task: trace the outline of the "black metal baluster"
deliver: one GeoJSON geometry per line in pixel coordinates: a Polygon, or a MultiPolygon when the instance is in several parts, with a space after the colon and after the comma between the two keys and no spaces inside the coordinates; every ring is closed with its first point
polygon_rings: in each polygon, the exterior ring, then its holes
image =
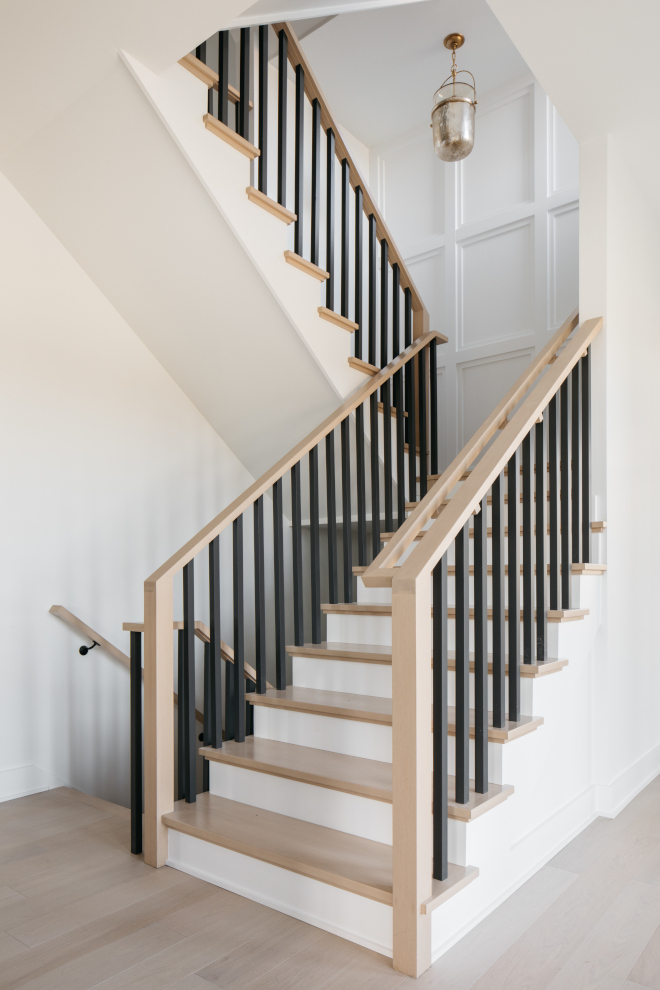
{"type": "Polygon", "coordinates": [[[249,139],[249,115],[250,93],[250,27],[241,28],[240,39],[240,73],[239,80],[240,98],[237,106],[238,124],[237,131],[244,139],[249,139]]]}
{"type": "Polygon", "coordinates": [[[546,555],[545,551],[547,524],[546,448],[545,439],[545,421],[542,417],[535,427],[535,453],[536,475],[535,480],[536,514],[536,660],[538,664],[547,660],[547,632],[546,587],[546,555]]]}
{"type": "Polygon", "coordinates": [[[426,349],[422,348],[418,353],[417,357],[419,380],[419,434],[420,468],[420,500],[427,494],[428,486],[427,432],[427,418],[428,412],[426,394],[426,349]]]}
{"type": "Polygon", "coordinates": [[[288,38],[283,28],[279,33],[278,86],[278,201],[281,205],[286,206],[286,180],[287,158],[287,118],[288,60],[288,38]]]}
{"type": "Polygon", "coordinates": [[[392,359],[396,358],[399,354],[401,350],[400,345],[400,268],[397,262],[392,265],[392,359]]]}
{"type": "Polygon", "coordinates": [[[355,279],[354,300],[355,306],[354,321],[357,325],[354,335],[354,353],[357,358],[362,359],[363,350],[362,345],[363,303],[362,297],[363,281],[363,193],[361,187],[357,186],[355,190],[355,279]]]}
{"type": "Polygon", "coordinates": [[[522,511],[523,544],[522,561],[523,583],[523,658],[525,663],[534,663],[534,623],[533,590],[534,577],[533,564],[533,467],[530,431],[522,441],[522,494],[523,498],[522,511]]]}
{"type": "Polygon", "coordinates": [[[259,104],[259,121],[258,126],[260,155],[258,159],[258,189],[267,195],[268,132],[268,39],[269,25],[261,25],[259,29],[259,65],[258,82],[259,104]]]}
{"type": "Polygon", "coordinates": [[[341,315],[348,319],[349,301],[349,224],[350,169],[348,162],[345,158],[341,164],[342,176],[341,230],[341,315]]]}
{"type": "MultiPolygon", "coordinates": [[[[246,736],[253,735],[254,733],[254,706],[246,699],[245,707],[246,729],[246,736]]],[[[255,692],[255,682],[248,678],[245,682],[245,689],[246,695],[255,692]]]]}
{"type": "MultiPolygon", "coordinates": [[[[380,320],[380,368],[385,367],[388,362],[389,296],[389,277],[388,244],[386,239],[381,239],[381,269],[380,320]]],[[[389,380],[381,388],[381,401],[385,390],[389,391],[389,380]]]]}
{"type": "Polygon", "coordinates": [[[591,529],[590,508],[590,452],[591,426],[590,406],[591,384],[591,366],[590,362],[591,346],[581,360],[582,400],[582,548],[582,559],[585,564],[590,562],[591,529]]]}
{"type": "Polygon", "coordinates": [[[303,65],[299,63],[296,67],[295,114],[295,173],[294,177],[295,189],[295,207],[296,219],[294,223],[294,252],[302,257],[304,253],[304,220],[303,216],[304,192],[304,119],[305,84],[303,65]]]}
{"type": "Polygon", "coordinates": [[[335,284],[334,279],[334,246],[335,224],[335,134],[331,127],[327,131],[326,150],[327,154],[326,167],[326,263],[325,267],[328,274],[325,284],[326,290],[326,307],[334,311],[335,284]]]}
{"type": "Polygon", "coordinates": [[[243,518],[241,514],[233,523],[233,582],[234,656],[235,681],[234,692],[234,737],[237,742],[243,742],[245,738],[246,725],[245,714],[244,642],[244,590],[243,573],[244,569],[243,552],[243,518]]]}
{"type": "Polygon", "coordinates": [[[413,503],[417,501],[417,466],[416,445],[417,441],[416,412],[415,357],[406,364],[406,385],[407,389],[406,402],[408,437],[409,501],[413,503]]]}
{"type": "Polygon", "coordinates": [[[429,372],[430,386],[430,401],[429,405],[430,425],[430,451],[431,455],[430,474],[435,476],[439,474],[438,459],[438,417],[437,394],[437,340],[433,339],[429,346],[429,358],[430,368],[429,372]]]}
{"type": "Polygon", "coordinates": [[[505,597],[505,523],[504,500],[504,476],[502,472],[493,482],[491,514],[492,526],[492,592],[493,682],[493,727],[503,728],[505,724],[505,597]]]}
{"type": "Polygon", "coordinates": [[[445,554],[436,565],[433,572],[433,814],[433,878],[443,881],[448,878],[448,767],[447,666],[447,644],[448,640],[447,619],[447,555],[445,554]]]}
{"type": "Polygon", "coordinates": [[[227,126],[228,123],[228,82],[229,60],[228,47],[229,31],[219,31],[219,38],[218,63],[218,73],[219,77],[218,86],[218,119],[227,126]]]}
{"type": "Polygon", "coordinates": [[[235,687],[236,683],[235,666],[233,662],[225,662],[225,716],[224,739],[235,739],[235,726],[234,722],[235,706],[235,687]]]}
{"type": "Polygon", "coordinates": [[[396,412],[396,466],[397,488],[397,528],[403,525],[406,517],[405,482],[405,430],[403,384],[403,368],[395,373],[393,381],[394,397],[396,412]]]}
{"type": "Polygon", "coordinates": [[[254,555],[254,584],[255,606],[255,668],[257,676],[256,689],[260,695],[266,692],[266,631],[265,608],[265,561],[264,538],[263,495],[253,503],[254,555]]]}
{"type": "MultiPolygon", "coordinates": [[[[222,748],[222,686],[220,585],[219,535],[209,543],[209,586],[210,670],[211,724],[211,740],[210,745],[214,748],[222,748]]],[[[265,665],[264,668],[264,686],[265,691],[265,665]]]]}
{"type": "Polygon", "coordinates": [[[483,795],[488,792],[488,636],[487,579],[487,497],[481,500],[481,509],[474,518],[474,626],[475,644],[474,655],[475,659],[474,676],[475,698],[475,792],[483,795]]]}
{"type": "Polygon", "coordinates": [[[358,528],[358,564],[365,567],[367,563],[367,537],[366,514],[366,476],[364,430],[364,402],[355,409],[356,436],[357,504],[358,528]]]}
{"type": "Polygon", "coordinates": [[[185,729],[185,703],[184,650],[184,633],[182,628],[177,631],[177,673],[178,693],[177,716],[177,800],[183,800],[185,795],[186,734],[185,729]]]}
{"type": "Polygon", "coordinates": [[[370,434],[371,462],[371,498],[372,520],[372,553],[374,559],[380,551],[380,501],[378,431],[378,406],[377,391],[370,394],[370,434]]]}
{"type": "Polygon", "coordinates": [[[463,805],[469,801],[469,610],[469,523],[466,522],[455,538],[455,746],[455,801],[463,805]]]}
{"type": "Polygon", "coordinates": [[[560,593],[560,509],[559,486],[559,434],[557,418],[558,414],[557,396],[555,394],[550,401],[548,408],[548,451],[549,473],[549,560],[550,573],[549,588],[549,606],[551,610],[559,609],[560,593]]]}
{"type": "Polygon", "coordinates": [[[292,535],[293,602],[294,618],[294,644],[299,646],[304,644],[303,582],[302,565],[302,534],[300,461],[291,467],[292,535]]]}
{"type": "MultiPolygon", "coordinates": [[[[273,522],[274,544],[274,591],[275,625],[276,669],[276,689],[285,690],[287,685],[286,665],[285,612],[284,559],[283,534],[283,511],[282,478],[273,484],[273,522]]],[[[225,705],[229,707],[229,698],[225,705]]]]}
{"type": "Polygon", "coordinates": [[[197,741],[195,714],[195,636],[194,603],[194,565],[191,561],[183,567],[183,624],[184,642],[183,647],[184,717],[185,755],[184,762],[184,798],[187,803],[194,803],[196,799],[196,785],[197,741]]]}
{"type": "Polygon", "coordinates": [[[320,545],[319,522],[319,486],[318,463],[318,445],[312,448],[309,453],[310,514],[310,550],[311,584],[312,636],[312,643],[319,644],[322,640],[321,590],[320,579],[320,545]]]}
{"type": "Polygon", "coordinates": [[[383,427],[384,447],[383,470],[385,515],[385,529],[388,533],[394,530],[393,516],[392,464],[392,422],[390,392],[390,385],[388,380],[381,390],[383,409],[383,427]]]}
{"type": "MultiPolygon", "coordinates": [[[[211,742],[211,695],[210,672],[211,667],[210,656],[210,643],[204,642],[204,648],[203,661],[204,665],[203,672],[204,696],[203,721],[203,730],[201,736],[201,740],[204,747],[209,746],[211,742]]],[[[202,791],[209,791],[209,761],[203,757],[202,760],[202,791]]]]}
{"type": "Polygon", "coordinates": [[[351,496],[350,459],[350,419],[348,415],[341,423],[342,491],[342,526],[344,602],[350,604],[353,600],[352,545],[351,496]]]}
{"type": "Polygon", "coordinates": [[[320,225],[321,207],[321,113],[319,101],[315,98],[312,103],[312,155],[311,178],[311,240],[310,259],[313,264],[319,265],[320,225]]]}
{"type": "Polygon", "coordinates": [[[572,547],[571,532],[571,482],[570,459],[570,415],[569,382],[568,377],[562,384],[560,391],[560,476],[561,520],[561,609],[571,609],[571,551],[572,547]]]}
{"type": "Polygon", "coordinates": [[[326,437],[326,471],[327,529],[328,579],[328,585],[329,603],[334,604],[338,603],[337,543],[335,457],[335,441],[333,429],[326,437]]]}
{"type": "Polygon", "coordinates": [[[377,277],[377,226],[375,217],[372,213],[369,217],[369,242],[368,246],[369,254],[368,314],[368,363],[376,366],[376,331],[377,297],[376,291],[377,277]]]}
{"type": "Polygon", "coordinates": [[[519,600],[520,571],[519,556],[519,509],[518,486],[519,463],[518,450],[509,458],[507,479],[508,517],[508,642],[509,706],[509,721],[520,721],[520,633],[519,600]]]}
{"type": "Polygon", "coordinates": [[[581,518],[582,514],[581,505],[581,453],[582,431],[581,425],[580,362],[578,361],[572,370],[571,377],[571,473],[572,480],[571,491],[571,521],[572,549],[571,556],[572,562],[579,563],[581,550],[581,518]]]}
{"type": "Polygon", "coordinates": [[[202,42],[199,46],[196,47],[196,58],[206,64],[206,42],[202,42]]]}
{"type": "Polygon", "coordinates": [[[139,855],[142,851],[143,773],[142,736],[142,633],[138,631],[130,631],[130,761],[131,771],[130,778],[131,800],[131,852],[139,855]]]}

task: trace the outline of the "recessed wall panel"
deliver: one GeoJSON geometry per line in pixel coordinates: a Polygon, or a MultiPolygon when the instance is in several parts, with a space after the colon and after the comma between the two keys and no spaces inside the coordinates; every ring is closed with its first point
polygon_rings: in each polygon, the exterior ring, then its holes
{"type": "Polygon", "coordinates": [[[553,193],[568,189],[577,188],[579,183],[579,147],[575,138],[554,107],[550,103],[549,110],[550,132],[549,152],[550,164],[550,184],[549,192],[553,193]]]}
{"type": "Polygon", "coordinates": [[[465,445],[529,364],[533,352],[530,348],[477,361],[465,363],[458,366],[458,387],[460,443],[465,445]]]}
{"type": "Polygon", "coordinates": [[[444,259],[444,249],[440,249],[416,261],[408,261],[408,267],[412,278],[429,312],[430,329],[447,334],[444,316],[445,309],[444,302],[444,286],[445,282],[444,259]]]}
{"type": "Polygon", "coordinates": [[[570,206],[550,213],[549,299],[550,309],[549,317],[550,329],[557,329],[578,304],[579,286],[578,282],[579,212],[577,203],[570,206]]]}
{"type": "Polygon", "coordinates": [[[421,241],[430,236],[444,234],[444,189],[442,165],[434,155],[429,137],[425,134],[423,139],[417,139],[390,150],[383,155],[383,176],[385,211],[388,225],[397,244],[404,246],[421,241]]]}
{"type": "Polygon", "coordinates": [[[533,107],[531,90],[526,90],[513,98],[484,113],[477,105],[475,125],[475,143],[472,153],[460,163],[460,190],[459,221],[465,224],[533,199],[533,107]]]}
{"type": "Polygon", "coordinates": [[[534,329],[534,247],[533,222],[531,218],[522,223],[501,228],[485,235],[462,242],[457,247],[457,274],[458,286],[457,337],[461,347],[465,348],[532,333],[534,329]]]}

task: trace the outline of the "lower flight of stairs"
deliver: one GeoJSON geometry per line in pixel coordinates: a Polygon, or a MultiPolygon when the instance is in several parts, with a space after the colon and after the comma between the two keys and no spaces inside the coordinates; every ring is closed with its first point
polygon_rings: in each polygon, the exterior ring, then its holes
{"type": "MultiPolygon", "coordinates": [[[[178,803],[163,820],[170,830],[168,864],[381,952],[392,954],[391,608],[388,589],[366,589],[358,576],[358,602],[351,606],[326,606],[328,643],[291,647],[292,683],[286,690],[247,695],[254,708],[254,735],[242,743],[225,741],[221,750],[201,749],[209,764],[209,792],[198,795],[196,804],[178,803]]],[[[489,731],[489,791],[484,795],[475,794],[473,780],[467,805],[456,804],[450,778],[449,828],[450,868],[448,880],[434,883],[432,899],[423,909],[432,913],[434,958],[539,866],[549,845],[559,848],[587,821],[589,810],[579,798],[588,731],[587,689],[595,624],[589,613],[597,611],[599,583],[584,572],[572,578],[583,608],[554,618],[563,658],[522,666],[522,720],[489,731]]],[[[453,690],[454,653],[449,652],[449,689],[453,690]]],[[[452,714],[450,710],[449,766],[453,765],[452,714]]]]}

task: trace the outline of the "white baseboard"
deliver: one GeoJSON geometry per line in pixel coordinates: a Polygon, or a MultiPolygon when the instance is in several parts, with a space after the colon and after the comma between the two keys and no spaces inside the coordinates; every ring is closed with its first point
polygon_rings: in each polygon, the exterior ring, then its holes
{"type": "Polygon", "coordinates": [[[8,801],[54,788],[63,786],[63,781],[59,780],[53,775],[35,765],[29,765],[0,771],[0,802],[8,801]]]}
{"type": "Polygon", "coordinates": [[[660,772],[660,744],[654,747],[624,771],[613,781],[609,784],[600,784],[596,786],[598,815],[614,819],[660,772]]]}

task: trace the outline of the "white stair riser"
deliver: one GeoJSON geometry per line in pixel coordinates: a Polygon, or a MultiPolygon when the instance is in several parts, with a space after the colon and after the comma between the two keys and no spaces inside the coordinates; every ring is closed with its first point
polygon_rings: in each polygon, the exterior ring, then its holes
{"type": "Polygon", "coordinates": [[[209,780],[211,793],[248,805],[391,845],[392,841],[392,809],[391,804],[286,778],[232,766],[211,762],[209,780]]]}
{"type": "MultiPolygon", "coordinates": [[[[328,615],[328,628],[327,637],[329,642],[347,642],[357,644],[371,644],[391,647],[391,634],[392,620],[390,615],[367,615],[335,613],[328,615]]],[[[547,657],[555,659],[566,654],[560,653],[563,627],[578,624],[580,619],[573,623],[563,623],[549,622],[547,629],[547,657]]],[[[451,618],[448,623],[448,650],[455,650],[455,621],[451,618]]],[[[469,622],[469,650],[474,652],[474,621],[469,622]]],[[[488,651],[492,653],[492,622],[489,619],[487,633],[488,651]]],[[[521,621],[520,626],[520,642],[522,644],[523,626],[521,621]]]]}
{"type": "MultiPolygon", "coordinates": [[[[369,588],[364,586],[360,576],[357,583],[357,602],[361,604],[391,604],[392,598],[391,588],[369,588]]],[[[580,602],[581,588],[583,580],[595,580],[592,576],[583,578],[579,575],[571,575],[571,608],[581,608],[580,602]]],[[[448,606],[455,606],[455,575],[448,575],[448,606]]],[[[488,575],[487,586],[487,606],[492,608],[492,578],[488,575]]],[[[474,607],[474,583],[473,578],[471,574],[469,584],[470,606],[474,607]]],[[[550,606],[550,590],[549,577],[547,577],[545,586],[546,608],[550,606]]],[[[521,575],[519,587],[519,601],[522,608],[523,594],[523,579],[521,575]]],[[[506,606],[508,604],[508,576],[505,576],[504,594],[506,606]]],[[[534,582],[533,589],[533,596],[536,600],[536,590],[534,582]]]]}
{"type": "Polygon", "coordinates": [[[313,748],[391,763],[392,755],[392,734],[390,726],[362,722],[263,706],[254,706],[254,732],[256,736],[313,748]]]}
{"type": "Polygon", "coordinates": [[[168,865],[346,939],[388,956],[392,955],[392,907],[378,902],[196,838],[170,830],[168,865]]]}
{"type": "Polygon", "coordinates": [[[377,664],[348,661],[299,657],[292,657],[292,682],[295,686],[388,698],[392,697],[392,674],[390,665],[377,664]]]}

